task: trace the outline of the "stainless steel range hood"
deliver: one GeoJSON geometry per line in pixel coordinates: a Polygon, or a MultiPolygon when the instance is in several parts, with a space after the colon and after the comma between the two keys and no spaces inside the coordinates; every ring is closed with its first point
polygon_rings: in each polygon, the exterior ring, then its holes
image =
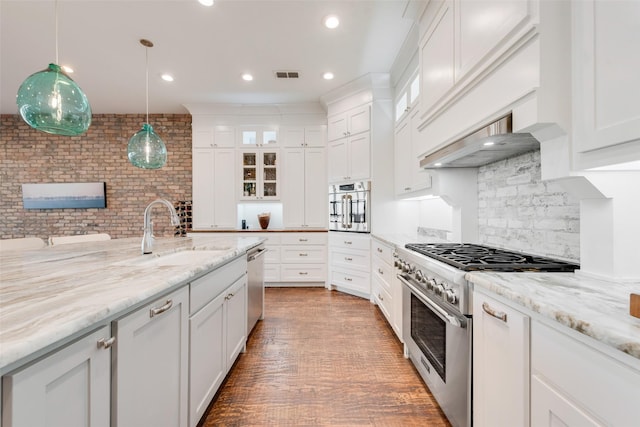
{"type": "Polygon", "coordinates": [[[527,152],[539,149],[540,143],[530,133],[512,133],[512,115],[510,114],[456,141],[437,151],[424,157],[420,162],[420,167],[427,169],[452,168],[468,168],[481,166],[527,152]]]}

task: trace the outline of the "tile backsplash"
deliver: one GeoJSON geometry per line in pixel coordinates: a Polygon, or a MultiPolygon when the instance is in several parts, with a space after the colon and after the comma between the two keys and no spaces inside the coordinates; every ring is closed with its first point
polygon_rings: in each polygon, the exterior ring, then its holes
{"type": "Polygon", "coordinates": [[[480,167],[478,171],[479,242],[483,244],[576,261],[580,260],[580,212],[579,201],[566,192],[555,182],[541,180],[540,150],[528,153],[480,167]]]}

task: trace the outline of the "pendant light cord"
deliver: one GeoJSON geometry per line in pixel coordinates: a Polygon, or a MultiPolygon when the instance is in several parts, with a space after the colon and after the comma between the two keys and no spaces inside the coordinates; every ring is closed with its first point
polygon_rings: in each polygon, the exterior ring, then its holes
{"type": "Polygon", "coordinates": [[[55,65],[59,65],[58,43],[58,0],[55,0],[55,65]]]}
{"type": "Polygon", "coordinates": [[[146,72],[146,123],[149,124],[149,77],[148,56],[148,52],[149,48],[145,46],[145,50],[146,72]]]}

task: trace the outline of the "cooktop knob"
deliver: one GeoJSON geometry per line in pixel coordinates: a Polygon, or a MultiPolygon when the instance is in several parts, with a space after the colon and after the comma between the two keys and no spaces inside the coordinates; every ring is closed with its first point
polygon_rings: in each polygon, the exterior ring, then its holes
{"type": "Polygon", "coordinates": [[[453,289],[450,288],[445,290],[445,297],[446,301],[452,304],[456,304],[458,301],[457,295],[453,289]]]}
{"type": "Polygon", "coordinates": [[[428,279],[426,283],[427,287],[428,290],[435,291],[436,285],[435,279],[431,278],[433,279],[428,279]]]}
{"type": "Polygon", "coordinates": [[[445,288],[443,284],[441,283],[439,284],[437,284],[435,288],[435,293],[440,296],[444,296],[445,288]]]}
{"type": "Polygon", "coordinates": [[[421,270],[417,269],[415,273],[415,278],[418,282],[422,282],[426,279],[425,278],[421,270]]]}

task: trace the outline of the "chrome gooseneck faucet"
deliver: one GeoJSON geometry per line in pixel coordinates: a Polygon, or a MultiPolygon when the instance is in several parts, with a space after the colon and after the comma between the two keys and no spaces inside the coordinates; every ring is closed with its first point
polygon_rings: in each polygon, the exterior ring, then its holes
{"type": "Polygon", "coordinates": [[[169,209],[171,217],[171,224],[177,227],[180,223],[179,218],[172,204],[164,199],[156,199],[147,206],[144,213],[144,233],[142,243],[142,254],[148,254],[152,253],[154,240],[153,231],[153,223],[151,220],[151,211],[153,206],[157,204],[164,204],[169,209]]]}

